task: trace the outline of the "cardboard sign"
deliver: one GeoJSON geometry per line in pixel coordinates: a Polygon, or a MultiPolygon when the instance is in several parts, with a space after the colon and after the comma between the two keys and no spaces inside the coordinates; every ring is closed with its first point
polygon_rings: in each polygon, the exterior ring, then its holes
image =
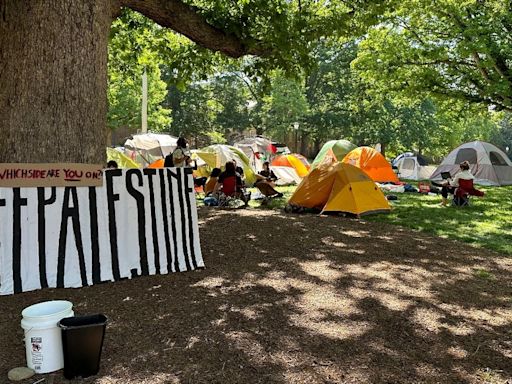
{"type": "Polygon", "coordinates": [[[78,187],[97,186],[101,186],[103,181],[103,173],[102,166],[93,164],[65,163],[28,164],[20,163],[0,163],[0,187],[62,187],[73,186],[78,187]]]}
{"type": "Polygon", "coordinates": [[[104,172],[104,185],[100,187],[0,188],[0,285],[0,295],[16,293],[50,287],[80,287],[110,281],[118,281],[140,276],[192,270],[204,266],[199,240],[198,222],[191,168],[168,168],[164,169],[152,169],[108,170],[104,172]]]}

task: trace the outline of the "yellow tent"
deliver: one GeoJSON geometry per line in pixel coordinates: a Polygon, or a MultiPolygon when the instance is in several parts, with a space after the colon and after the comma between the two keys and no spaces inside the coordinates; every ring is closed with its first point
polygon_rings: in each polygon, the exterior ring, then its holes
{"type": "Polygon", "coordinates": [[[109,161],[113,160],[117,162],[119,168],[140,168],[140,166],[135,162],[121,152],[116,150],[117,149],[107,147],[106,151],[107,153],[107,161],[109,161]]]}
{"type": "Polygon", "coordinates": [[[299,154],[287,154],[278,156],[272,161],[271,166],[280,166],[289,167],[294,168],[298,176],[302,178],[306,176],[309,172],[310,166],[306,158],[299,154]]]}
{"type": "Polygon", "coordinates": [[[219,168],[224,169],[225,163],[232,160],[236,160],[238,166],[242,167],[245,176],[245,180],[248,185],[253,184],[256,180],[256,176],[254,170],[250,167],[250,162],[246,155],[239,149],[231,146],[226,145],[216,144],[201,149],[196,151],[192,154],[192,158],[195,159],[199,158],[206,163],[209,168],[219,168]]]}
{"type": "Polygon", "coordinates": [[[367,174],[358,168],[352,165],[343,163],[335,163],[331,164],[321,164],[305,177],[292,196],[289,201],[290,204],[308,208],[314,208],[319,209],[323,212],[345,212],[358,215],[381,211],[389,211],[390,207],[388,202],[383,194],[377,186],[367,174]]]}

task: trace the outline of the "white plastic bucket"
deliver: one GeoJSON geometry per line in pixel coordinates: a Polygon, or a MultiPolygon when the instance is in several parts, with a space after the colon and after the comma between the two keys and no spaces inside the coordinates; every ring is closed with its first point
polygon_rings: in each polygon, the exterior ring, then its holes
{"type": "Polygon", "coordinates": [[[62,344],[61,331],[57,324],[62,318],[74,316],[73,307],[72,303],[68,301],[59,300],[57,301],[49,301],[35,304],[24,309],[22,313],[21,327],[24,329],[26,350],[27,366],[32,369],[37,373],[47,373],[62,369],[64,365],[62,344]]]}

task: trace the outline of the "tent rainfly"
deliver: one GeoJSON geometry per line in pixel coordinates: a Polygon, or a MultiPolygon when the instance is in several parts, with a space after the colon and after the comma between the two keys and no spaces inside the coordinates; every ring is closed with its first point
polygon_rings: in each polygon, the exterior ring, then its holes
{"type": "Polygon", "coordinates": [[[398,177],[393,171],[391,166],[384,157],[384,156],[373,148],[364,146],[365,147],[359,147],[348,153],[342,161],[343,163],[347,163],[355,166],[361,169],[372,178],[373,181],[382,183],[389,182],[399,183],[398,177]]]}
{"type": "Polygon", "coordinates": [[[306,158],[299,154],[286,154],[275,157],[271,164],[271,169],[278,178],[275,184],[280,185],[299,184],[302,180],[309,172],[310,166],[306,158]]]}
{"type": "Polygon", "coordinates": [[[313,161],[311,165],[312,169],[318,166],[323,163],[341,162],[344,157],[352,150],[357,147],[348,140],[332,140],[325,143],[313,161]]]}
{"type": "Polygon", "coordinates": [[[114,148],[107,147],[106,151],[107,155],[107,161],[111,161],[112,160],[117,162],[119,168],[127,169],[134,168],[140,168],[139,164],[138,164],[128,157],[122,152],[114,148]]]}
{"type": "Polygon", "coordinates": [[[234,160],[237,162],[237,166],[242,167],[245,176],[245,180],[248,185],[252,185],[256,180],[255,173],[250,164],[250,161],[246,155],[239,149],[231,146],[220,144],[215,144],[193,152],[192,157],[194,159],[201,159],[210,169],[215,168],[219,168],[224,169],[226,162],[234,160]]]}
{"type": "Polygon", "coordinates": [[[145,133],[143,134],[138,134],[134,135],[123,144],[125,148],[134,152],[144,159],[145,165],[148,165],[158,158],[163,158],[174,150],[177,146],[177,138],[166,134],[145,133]]]}
{"type": "Polygon", "coordinates": [[[234,146],[239,149],[249,158],[251,165],[253,169],[258,170],[263,168],[263,162],[269,160],[271,154],[273,153],[272,142],[270,139],[265,138],[261,136],[254,137],[249,137],[235,143],[234,146]]]}
{"type": "Polygon", "coordinates": [[[322,164],[313,170],[305,177],[292,196],[289,201],[290,204],[303,207],[318,209],[324,212],[344,212],[359,215],[390,210],[390,206],[383,193],[367,174],[360,169],[349,164],[339,163],[322,164]]]}

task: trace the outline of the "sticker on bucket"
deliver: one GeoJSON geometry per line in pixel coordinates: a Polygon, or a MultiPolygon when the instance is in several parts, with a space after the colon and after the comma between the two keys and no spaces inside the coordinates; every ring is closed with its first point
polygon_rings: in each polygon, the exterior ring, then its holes
{"type": "Polygon", "coordinates": [[[41,371],[41,366],[43,362],[43,353],[42,355],[43,344],[42,337],[31,337],[32,355],[31,353],[32,359],[33,369],[37,372],[41,371]]]}

